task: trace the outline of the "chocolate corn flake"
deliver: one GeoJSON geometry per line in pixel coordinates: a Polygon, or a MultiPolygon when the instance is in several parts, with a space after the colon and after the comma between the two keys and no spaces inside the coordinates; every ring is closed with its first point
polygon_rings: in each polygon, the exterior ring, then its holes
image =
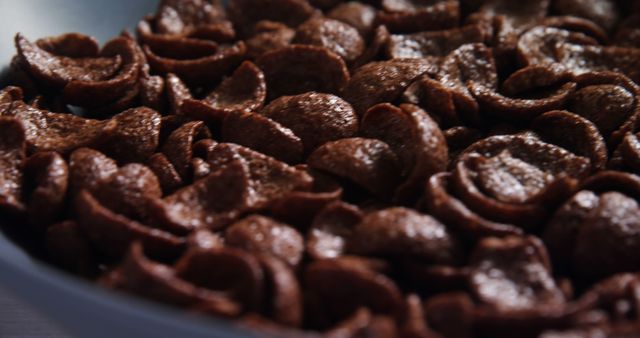
{"type": "Polygon", "coordinates": [[[260,253],[265,253],[276,257],[294,266],[299,265],[304,250],[302,235],[295,229],[287,225],[266,217],[256,215],[245,218],[229,226],[225,231],[226,244],[230,246],[243,248],[244,250],[260,253]]]}
{"type": "Polygon", "coordinates": [[[233,143],[247,147],[287,163],[291,164],[300,163],[303,155],[303,142],[293,131],[270,119],[259,114],[253,113],[247,113],[235,112],[229,114],[224,120],[222,126],[222,140],[226,142],[233,143]]]}
{"type": "Polygon", "coordinates": [[[216,109],[219,109],[225,112],[236,111],[242,111],[246,112],[256,110],[261,107],[264,103],[266,95],[266,85],[264,75],[260,69],[254,64],[250,62],[243,62],[234,72],[230,77],[226,79],[212,92],[205,98],[205,102],[209,104],[216,109]]]}
{"type": "Polygon", "coordinates": [[[191,84],[198,85],[204,85],[221,80],[223,76],[229,73],[242,62],[246,53],[246,46],[242,41],[234,44],[203,55],[195,55],[185,59],[180,58],[176,59],[174,56],[158,54],[150,46],[144,45],[143,49],[148,60],[150,66],[153,71],[162,74],[173,73],[191,84]]]}
{"type": "Polygon", "coordinates": [[[256,62],[263,72],[267,83],[267,96],[269,101],[282,96],[299,94],[314,91],[332,94],[340,93],[349,80],[350,76],[346,66],[341,57],[328,49],[324,47],[309,45],[292,45],[263,54],[256,62]]]}
{"type": "Polygon", "coordinates": [[[390,102],[396,100],[411,83],[412,81],[421,75],[434,70],[434,63],[421,59],[413,59],[409,60],[401,59],[395,59],[393,60],[368,63],[355,71],[352,77],[344,90],[344,96],[345,100],[352,104],[355,110],[360,116],[366,112],[366,110],[379,103],[390,102]]]}
{"type": "Polygon", "coordinates": [[[310,92],[291,96],[283,96],[273,101],[263,109],[259,113],[288,128],[303,141],[305,153],[308,153],[327,142],[355,136],[358,129],[358,119],[351,105],[339,97],[333,95],[314,92],[310,92]]]}
{"type": "Polygon", "coordinates": [[[336,141],[328,142],[314,151],[308,158],[309,167],[351,180],[381,199],[389,199],[399,183],[399,165],[397,155],[393,153],[389,145],[379,140],[362,138],[349,138],[336,141]]]}
{"type": "Polygon", "coordinates": [[[444,1],[383,1],[382,5],[385,10],[379,11],[376,20],[377,23],[387,26],[392,33],[410,33],[422,31],[445,29],[453,27],[457,25],[460,19],[460,10],[458,1],[442,0],[444,1]]]}
{"type": "Polygon", "coordinates": [[[68,190],[70,177],[68,164],[58,153],[52,152],[40,152],[28,158],[24,165],[24,172],[27,177],[26,179],[34,183],[32,189],[28,194],[28,212],[31,223],[41,226],[45,226],[50,224],[57,220],[61,215],[66,204],[66,195],[68,190]]]}
{"type": "Polygon", "coordinates": [[[365,46],[364,40],[356,29],[348,24],[337,20],[321,18],[312,18],[298,26],[296,34],[291,43],[297,44],[316,45],[325,47],[343,58],[345,62],[350,63],[354,61],[363,53],[365,46]]]}
{"type": "Polygon", "coordinates": [[[26,140],[25,129],[19,121],[13,118],[5,117],[0,117],[0,128],[2,128],[2,140],[0,148],[1,152],[2,178],[2,182],[0,182],[0,206],[5,209],[11,212],[20,212],[24,210],[25,206],[22,200],[23,184],[22,179],[24,174],[21,170],[26,154],[26,140]]]}

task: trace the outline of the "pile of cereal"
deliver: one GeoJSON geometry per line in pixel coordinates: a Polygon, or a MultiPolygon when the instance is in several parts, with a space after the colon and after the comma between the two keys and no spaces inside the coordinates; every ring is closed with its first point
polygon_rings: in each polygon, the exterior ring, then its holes
{"type": "Polygon", "coordinates": [[[226,8],[217,0],[163,0],[155,13],[141,20],[134,35],[126,32],[100,47],[94,38],[76,33],[32,41],[19,33],[15,39],[17,53],[10,64],[13,85],[0,91],[0,209],[7,231],[26,239],[46,260],[100,285],[207,315],[231,319],[239,325],[283,336],[366,338],[633,337],[640,335],[640,204],[640,36],[640,1],[590,0],[359,0],[231,0],[226,8]]]}

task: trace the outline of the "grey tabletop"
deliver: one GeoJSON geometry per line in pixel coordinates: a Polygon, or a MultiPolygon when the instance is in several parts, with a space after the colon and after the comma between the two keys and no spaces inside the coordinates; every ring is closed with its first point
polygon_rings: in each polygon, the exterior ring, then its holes
{"type": "MultiPolygon", "coordinates": [[[[23,0],[19,1],[7,0],[0,0],[0,69],[7,65],[15,51],[13,45],[13,37],[15,33],[20,32],[33,39],[41,37],[76,31],[95,36],[103,42],[118,34],[126,27],[133,28],[138,19],[153,11],[158,1],[152,0],[119,1],[107,0],[94,0],[90,1],[78,0],[23,0]]],[[[0,289],[0,338],[71,338],[67,334],[35,310],[7,292],[0,289]]]]}
{"type": "Polygon", "coordinates": [[[5,338],[72,338],[60,328],[45,317],[41,315],[31,307],[13,296],[4,290],[0,289],[0,337],[5,338]]]}

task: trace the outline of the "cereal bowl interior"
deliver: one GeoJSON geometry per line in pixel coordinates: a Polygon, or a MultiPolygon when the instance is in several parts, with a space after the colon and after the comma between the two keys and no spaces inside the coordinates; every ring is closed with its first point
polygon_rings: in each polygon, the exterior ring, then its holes
{"type": "Polygon", "coordinates": [[[229,0],[165,0],[129,3],[66,1],[67,7],[40,1],[13,5],[17,16],[2,23],[2,52],[7,64],[0,93],[0,206],[3,234],[0,240],[0,282],[81,336],[247,337],[253,335],[372,338],[640,336],[640,124],[640,2],[608,0],[481,1],[461,0],[229,0]]]}

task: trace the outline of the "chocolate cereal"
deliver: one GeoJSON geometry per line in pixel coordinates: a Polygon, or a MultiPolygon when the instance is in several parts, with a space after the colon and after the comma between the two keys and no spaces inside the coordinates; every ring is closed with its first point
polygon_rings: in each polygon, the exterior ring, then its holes
{"type": "Polygon", "coordinates": [[[40,38],[16,33],[14,57],[9,61],[7,86],[0,89],[0,226],[37,258],[104,287],[215,320],[226,320],[242,329],[278,337],[383,338],[504,338],[635,337],[640,336],[640,7],[637,1],[605,0],[510,1],[506,0],[160,0],[155,12],[140,19],[133,33],[124,32],[102,44],[81,32],[40,38]]]}

